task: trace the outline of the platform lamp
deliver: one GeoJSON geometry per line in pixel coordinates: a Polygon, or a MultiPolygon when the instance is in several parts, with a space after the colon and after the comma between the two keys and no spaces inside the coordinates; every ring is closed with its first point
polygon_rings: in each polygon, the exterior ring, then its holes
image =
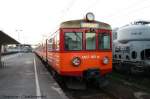
{"type": "MultiPolygon", "coordinates": [[[[20,42],[20,32],[24,31],[20,29],[16,29],[16,31],[18,34],[18,42],[20,42]]],[[[21,52],[21,47],[19,43],[19,52],[21,52]]]]}

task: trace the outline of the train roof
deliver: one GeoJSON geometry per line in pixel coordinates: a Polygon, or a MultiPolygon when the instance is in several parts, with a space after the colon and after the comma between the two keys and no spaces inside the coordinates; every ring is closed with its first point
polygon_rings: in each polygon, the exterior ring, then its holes
{"type": "Polygon", "coordinates": [[[129,24],[125,25],[119,28],[121,28],[133,26],[149,26],[150,25],[150,21],[146,21],[140,20],[141,21],[136,21],[132,22],[129,24]]]}
{"type": "Polygon", "coordinates": [[[112,30],[110,25],[109,24],[97,21],[93,21],[89,22],[91,21],[81,20],[69,20],[71,21],[66,21],[61,23],[60,28],[94,28],[101,29],[112,30]]]}
{"type": "Polygon", "coordinates": [[[140,24],[145,25],[150,24],[150,21],[146,21],[142,20],[141,21],[137,21],[133,23],[136,24],[140,24]]]}
{"type": "Polygon", "coordinates": [[[150,21],[136,21],[134,22],[133,22],[130,24],[120,27],[117,31],[127,30],[131,31],[130,30],[134,31],[132,30],[138,30],[136,29],[140,30],[144,30],[142,29],[147,30],[149,30],[150,28],[150,21]]]}

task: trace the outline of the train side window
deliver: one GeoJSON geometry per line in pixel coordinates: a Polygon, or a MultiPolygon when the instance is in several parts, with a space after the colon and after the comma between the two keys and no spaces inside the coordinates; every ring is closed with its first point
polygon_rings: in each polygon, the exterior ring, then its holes
{"type": "Polygon", "coordinates": [[[148,59],[150,59],[150,49],[146,49],[142,51],[141,54],[141,60],[148,59]]]}
{"type": "Polygon", "coordinates": [[[52,43],[53,41],[53,39],[51,37],[48,41],[50,42],[48,43],[52,43]]]}
{"type": "Polygon", "coordinates": [[[145,57],[146,59],[150,59],[150,49],[146,49],[145,52],[145,57]]]}
{"type": "Polygon", "coordinates": [[[117,55],[115,53],[114,58],[117,59],[117,55]]]}
{"type": "Polygon", "coordinates": [[[137,57],[137,52],[136,51],[132,51],[132,53],[131,54],[133,59],[136,59],[137,57]]]}
{"type": "Polygon", "coordinates": [[[86,50],[95,50],[96,48],[96,33],[86,33],[86,50]]]}
{"type": "Polygon", "coordinates": [[[52,51],[53,47],[52,48],[53,43],[53,39],[51,37],[48,41],[48,45],[47,43],[48,47],[48,51],[52,51]]]}
{"type": "Polygon", "coordinates": [[[52,46],[54,52],[56,49],[56,34],[53,38],[53,45],[52,46]]]}
{"type": "Polygon", "coordinates": [[[144,49],[141,53],[141,60],[144,60],[145,56],[144,58],[145,54],[144,56],[145,52],[144,49]]]}
{"type": "Polygon", "coordinates": [[[74,33],[70,32],[72,33],[67,32],[66,34],[65,32],[65,50],[82,50],[82,33],[75,33],[77,32],[74,33]]]}
{"type": "Polygon", "coordinates": [[[121,55],[119,55],[119,59],[121,59],[121,55]]]}
{"type": "Polygon", "coordinates": [[[126,56],[126,60],[130,60],[129,56],[127,54],[126,56]]]}
{"type": "Polygon", "coordinates": [[[59,32],[57,32],[56,39],[56,51],[59,51],[60,45],[59,47],[60,40],[59,36],[59,32]]]}
{"type": "Polygon", "coordinates": [[[98,37],[99,45],[99,49],[105,49],[103,50],[107,49],[110,49],[110,34],[106,33],[99,33],[98,37]]]}

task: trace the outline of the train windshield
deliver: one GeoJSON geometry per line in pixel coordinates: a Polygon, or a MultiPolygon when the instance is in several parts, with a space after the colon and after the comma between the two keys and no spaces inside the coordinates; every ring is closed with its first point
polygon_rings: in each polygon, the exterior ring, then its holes
{"type": "Polygon", "coordinates": [[[66,33],[65,34],[65,50],[82,50],[82,33],[76,33],[78,32],[72,33],[73,32],[68,32],[66,33]]]}
{"type": "Polygon", "coordinates": [[[110,34],[108,33],[99,33],[98,37],[99,45],[99,49],[105,49],[103,50],[107,49],[110,49],[110,34]]]}
{"type": "Polygon", "coordinates": [[[95,50],[96,48],[96,33],[86,33],[86,50],[95,50]]]}

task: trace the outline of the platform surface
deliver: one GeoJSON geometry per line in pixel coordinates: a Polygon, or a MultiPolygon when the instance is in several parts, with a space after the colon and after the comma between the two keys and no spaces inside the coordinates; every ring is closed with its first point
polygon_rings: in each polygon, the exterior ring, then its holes
{"type": "Polygon", "coordinates": [[[0,99],[68,99],[59,86],[38,58],[35,54],[31,53],[20,53],[16,54],[9,55],[2,57],[3,65],[3,66],[0,67],[0,99]]]}

